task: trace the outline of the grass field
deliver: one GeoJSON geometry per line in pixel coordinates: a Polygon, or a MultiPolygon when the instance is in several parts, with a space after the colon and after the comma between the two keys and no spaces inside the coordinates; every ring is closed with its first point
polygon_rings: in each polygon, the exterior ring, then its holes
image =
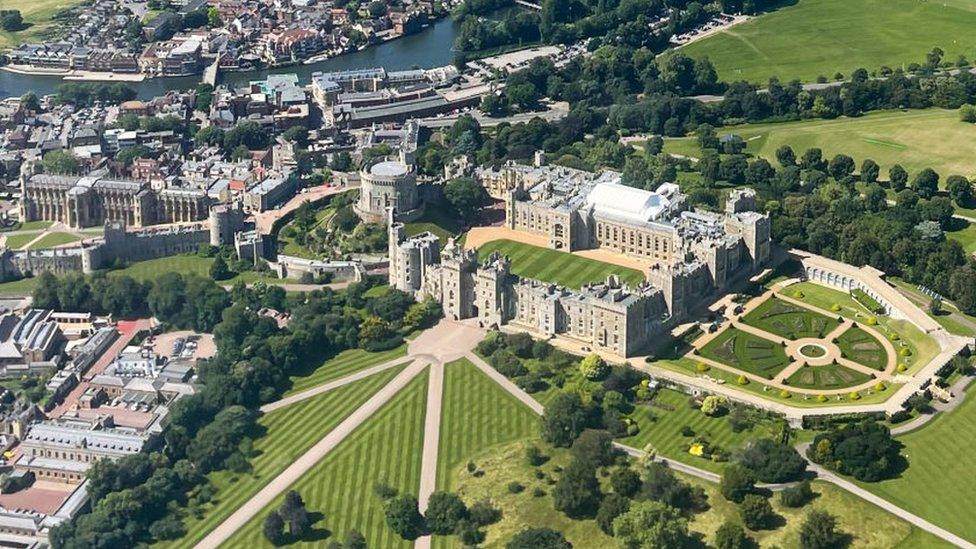
{"type": "MultiPolygon", "coordinates": [[[[421,456],[428,374],[426,370],[406,386],[388,403],[337,447],[327,458],[320,461],[291,487],[301,494],[310,513],[323,513],[324,518],[312,525],[314,535],[308,540],[293,545],[303,547],[324,547],[329,532],[341,540],[351,528],[364,534],[369,547],[408,548],[414,545],[400,538],[386,525],[381,500],[373,492],[374,482],[384,482],[404,492],[416,495],[419,485],[421,456]]],[[[263,535],[261,526],[269,507],[257,515],[225,543],[222,547],[272,547],[263,535]]],[[[272,508],[278,508],[284,495],[275,500],[272,508]]]]}
{"type": "Polygon", "coordinates": [[[821,338],[832,331],[840,324],[837,320],[776,298],[769,298],[742,318],[745,323],[781,337],[793,340],[808,338],[821,338]]]}
{"type": "Polygon", "coordinates": [[[902,452],[908,460],[909,466],[898,478],[877,483],[861,485],[885,499],[967,539],[976,542],[976,482],[976,477],[972,474],[968,459],[976,452],[976,390],[971,385],[961,406],[948,413],[941,414],[920,430],[898,437],[905,446],[902,452]]]}
{"type": "Polygon", "coordinates": [[[456,235],[461,231],[461,227],[458,221],[444,211],[445,207],[438,208],[431,205],[425,211],[423,215],[419,219],[405,224],[405,231],[408,236],[414,236],[423,232],[428,231],[434,234],[440,238],[442,248],[450,238],[456,235]]]}
{"type": "Polygon", "coordinates": [[[686,452],[685,445],[691,443],[692,437],[681,436],[681,432],[684,427],[690,427],[697,436],[705,436],[711,445],[719,447],[727,451],[732,451],[740,447],[750,440],[773,436],[774,425],[770,422],[760,421],[751,429],[737,433],[732,431],[728,417],[709,417],[688,404],[689,396],[671,389],[660,389],[650,405],[639,405],[631,415],[641,429],[637,435],[621,439],[621,443],[640,449],[650,444],[663,456],[690,464],[711,471],[720,472],[725,464],[694,456],[686,452]]]}
{"type": "Polygon", "coordinates": [[[946,237],[958,241],[963,247],[966,252],[971,254],[976,253],[976,223],[959,220],[959,227],[954,230],[946,232],[946,237]]]}
{"type": "Polygon", "coordinates": [[[81,237],[69,233],[59,232],[52,232],[47,234],[34,243],[30,248],[34,250],[50,249],[55,247],[80,241],[81,237]]]}
{"type": "Polygon", "coordinates": [[[887,353],[883,346],[873,335],[862,329],[855,326],[850,328],[837,338],[837,342],[843,356],[858,363],[877,370],[884,370],[887,364],[887,353]]]}
{"type": "Polygon", "coordinates": [[[382,352],[373,353],[360,349],[352,349],[346,350],[316,366],[311,365],[309,370],[289,377],[292,385],[285,395],[297,393],[352,374],[364,369],[406,356],[406,345],[402,345],[397,348],[382,352]]]}
{"type": "Polygon", "coordinates": [[[961,54],[971,57],[976,49],[976,36],[970,31],[976,24],[976,4],[968,0],[800,0],[796,3],[687,46],[681,50],[693,57],[707,57],[712,60],[722,80],[764,83],[774,75],[785,82],[795,79],[811,82],[821,75],[832,78],[837,71],[848,77],[855,68],[866,68],[870,72],[883,66],[902,67],[914,62],[923,62],[927,52],[937,45],[945,51],[947,60],[954,61],[961,54]]]}
{"type": "Polygon", "coordinates": [[[251,472],[241,475],[226,471],[210,474],[209,479],[216,489],[216,501],[204,507],[200,517],[195,517],[192,510],[186,522],[187,535],[180,539],[162,546],[188,548],[198,542],[297,458],[317,442],[383,386],[395,377],[402,368],[395,368],[371,377],[278,410],[260,418],[259,423],[266,431],[265,435],[255,439],[254,446],[258,455],[251,460],[253,468],[251,472]]]}
{"type": "Polygon", "coordinates": [[[13,249],[20,249],[38,237],[42,231],[38,231],[34,232],[29,232],[6,236],[6,247],[13,249]]]}
{"type": "Polygon", "coordinates": [[[616,274],[625,282],[633,286],[644,280],[643,274],[633,269],[626,268],[562,252],[507,240],[497,240],[485,244],[479,248],[479,258],[483,260],[496,250],[510,258],[512,273],[520,276],[558,284],[575,289],[592,282],[604,282],[608,275],[616,274]]]}
{"type": "Polygon", "coordinates": [[[734,328],[729,328],[703,346],[700,352],[702,356],[772,380],[776,375],[791,363],[780,344],[734,328]]]}
{"type": "MultiPolygon", "coordinates": [[[[776,166],[775,151],[782,145],[792,146],[798,156],[811,147],[821,148],[828,159],[839,152],[853,157],[859,166],[864,159],[871,158],[881,166],[881,179],[887,179],[888,168],[897,163],[913,174],[929,166],[939,173],[943,182],[948,175],[957,174],[969,176],[976,175],[976,161],[959,143],[976,141],[976,125],[960,122],[956,111],[934,109],[876,112],[857,118],[820,119],[778,123],[750,124],[721,128],[720,133],[735,133],[746,141],[748,153],[765,158],[776,166]]],[[[665,139],[665,152],[699,158],[702,153],[694,137],[665,139]]]]}
{"type": "MultiPolygon", "coordinates": [[[[496,383],[484,375],[466,358],[446,365],[436,487],[440,490],[455,490],[463,478],[470,475],[465,466],[470,461],[479,462],[478,456],[493,451],[496,447],[536,436],[538,432],[539,418],[532,411],[516,400],[496,383]]],[[[432,540],[433,547],[445,549],[459,545],[455,537],[436,536],[432,540]]]]}
{"type": "Polygon", "coordinates": [[[0,31],[0,48],[7,48],[15,46],[21,43],[37,40],[44,37],[54,26],[52,18],[59,10],[80,4],[81,0],[38,0],[32,1],[21,0],[3,1],[2,10],[20,10],[26,25],[30,25],[26,29],[14,32],[0,31]]]}
{"type": "Polygon", "coordinates": [[[861,385],[871,379],[868,375],[837,364],[830,364],[821,366],[808,366],[801,368],[786,379],[789,386],[810,389],[837,389],[861,385]]]}

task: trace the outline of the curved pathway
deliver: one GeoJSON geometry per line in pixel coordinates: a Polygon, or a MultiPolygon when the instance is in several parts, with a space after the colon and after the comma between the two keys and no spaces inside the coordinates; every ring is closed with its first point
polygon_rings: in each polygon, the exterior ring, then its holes
{"type": "Polygon", "coordinates": [[[928,423],[940,414],[951,411],[956,408],[962,403],[966,396],[965,389],[976,377],[972,375],[968,375],[962,377],[952,385],[948,389],[953,396],[949,402],[935,401],[932,405],[933,411],[929,413],[923,414],[906,423],[894,427],[890,429],[892,435],[896,436],[916,430],[920,428],[928,423]]]}

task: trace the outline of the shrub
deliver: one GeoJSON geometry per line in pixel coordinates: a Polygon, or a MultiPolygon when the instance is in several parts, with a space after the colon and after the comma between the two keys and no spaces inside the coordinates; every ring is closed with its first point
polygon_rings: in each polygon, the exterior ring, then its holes
{"type": "Polygon", "coordinates": [[[539,487],[536,487],[533,491],[532,493],[533,497],[544,497],[547,493],[545,490],[539,487]]]}
{"type": "Polygon", "coordinates": [[[828,397],[822,394],[821,394],[817,396],[816,400],[821,403],[824,403],[828,401],[829,400],[828,397]]]}
{"type": "Polygon", "coordinates": [[[610,368],[600,356],[593,352],[581,361],[579,368],[581,374],[588,380],[600,380],[607,376],[610,372],[610,368]]]}
{"type": "Polygon", "coordinates": [[[809,481],[805,480],[795,485],[787,488],[780,492],[780,502],[784,507],[793,508],[798,508],[804,506],[807,502],[811,501],[814,495],[809,481]]]}
{"type": "Polygon", "coordinates": [[[866,321],[866,324],[873,326],[877,325],[878,321],[876,317],[872,316],[873,317],[869,317],[866,321]]]}
{"type": "Polygon", "coordinates": [[[891,415],[889,421],[893,424],[897,424],[905,421],[911,418],[911,413],[906,410],[900,410],[891,415]]]}
{"type": "Polygon", "coordinates": [[[484,500],[480,500],[472,505],[468,510],[469,518],[473,523],[479,526],[486,526],[498,522],[502,516],[502,512],[498,509],[491,505],[490,501],[484,500]]]}
{"type": "Polygon", "coordinates": [[[798,290],[793,293],[793,297],[797,299],[803,299],[805,296],[803,292],[798,290]]]}
{"type": "Polygon", "coordinates": [[[831,311],[836,312],[837,312],[841,311],[841,307],[839,304],[835,303],[831,305],[831,311]]]}
{"type": "Polygon", "coordinates": [[[702,414],[713,417],[721,415],[728,411],[728,400],[725,396],[709,395],[703,399],[701,407],[702,414]]]}
{"type": "Polygon", "coordinates": [[[530,446],[526,448],[525,453],[526,460],[528,464],[534,467],[540,466],[548,461],[549,457],[544,454],[537,446],[530,446]]]}
{"type": "Polygon", "coordinates": [[[710,370],[710,366],[704,363],[700,362],[699,361],[696,365],[696,370],[699,372],[706,372],[710,370]]]}
{"type": "Polygon", "coordinates": [[[787,399],[791,397],[791,393],[785,389],[781,389],[779,393],[779,397],[782,398],[787,399]]]}
{"type": "Polygon", "coordinates": [[[898,354],[903,357],[908,357],[912,355],[911,351],[908,347],[904,347],[899,350],[898,354]]]}
{"type": "Polygon", "coordinates": [[[861,396],[858,392],[854,391],[854,392],[849,393],[848,398],[853,401],[860,400],[861,396]]]}
{"type": "Polygon", "coordinates": [[[874,385],[874,390],[879,392],[884,391],[885,391],[887,387],[886,386],[883,382],[879,382],[874,385]]]}
{"type": "Polygon", "coordinates": [[[739,507],[740,516],[744,525],[751,530],[758,530],[767,527],[775,516],[773,509],[767,498],[756,494],[748,494],[743,499],[739,507]]]}
{"type": "Polygon", "coordinates": [[[520,483],[516,481],[512,481],[507,485],[507,489],[510,493],[515,494],[521,493],[524,489],[524,486],[520,483]]]}
{"type": "Polygon", "coordinates": [[[374,485],[374,493],[382,499],[387,500],[397,496],[398,492],[397,488],[390,485],[385,482],[376,482],[374,485]]]}
{"type": "Polygon", "coordinates": [[[746,377],[746,376],[740,374],[735,382],[739,385],[746,385],[750,382],[749,381],[746,377]]]}
{"type": "Polygon", "coordinates": [[[896,368],[898,372],[903,372],[907,371],[908,367],[905,363],[899,363],[896,368]]]}

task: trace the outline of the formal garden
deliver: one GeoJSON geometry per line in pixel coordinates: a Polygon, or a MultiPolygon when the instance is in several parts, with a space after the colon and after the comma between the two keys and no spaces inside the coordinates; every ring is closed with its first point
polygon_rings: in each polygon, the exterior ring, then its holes
{"type": "Polygon", "coordinates": [[[853,326],[840,335],[837,339],[837,344],[841,351],[843,357],[882,372],[886,367],[888,358],[888,352],[876,337],[862,328],[853,326]]]}
{"type": "Polygon", "coordinates": [[[823,338],[841,324],[836,318],[831,318],[804,307],[793,304],[773,296],[759,305],[743,317],[742,321],[748,324],[787,339],[794,340],[809,338],[823,338]]]}
{"type": "Polygon", "coordinates": [[[771,380],[781,371],[787,367],[791,361],[780,344],[750,333],[734,328],[728,328],[701,348],[700,352],[701,356],[763,377],[771,380]]]}
{"type": "Polygon", "coordinates": [[[835,363],[831,363],[823,366],[803,366],[784,380],[789,386],[807,389],[836,389],[859,386],[873,379],[868,375],[835,363]]]}

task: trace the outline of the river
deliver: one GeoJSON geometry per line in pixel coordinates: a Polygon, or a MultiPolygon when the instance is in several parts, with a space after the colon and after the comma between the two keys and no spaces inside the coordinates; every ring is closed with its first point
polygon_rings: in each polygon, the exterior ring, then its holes
{"type": "MultiPolygon", "coordinates": [[[[382,67],[391,70],[402,70],[416,67],[427,68],[451,64],[454,60],[453,45],[459,27],[452,17],[447,17],[439,20],[420,33],[400,38],[361,50],[309,65],[298,65],[267,70],[221,73],[219,83],[235,84],[264,78],[269,74],[296,73],[303,82],[309,81],[312,72],[344,70],[358,68],[382,67]]],[[[39,95],[53,94],[62,80],[59,76],[25,75],[0,70],[0,97],[20,96],[30,90],[39,95]]],[[[201,75],[185,77],[154,78],[139,82],[124,83],[135,90],[140,98],[146,99],[161,95],[169,90],[196,87],[201,75]]]]}

